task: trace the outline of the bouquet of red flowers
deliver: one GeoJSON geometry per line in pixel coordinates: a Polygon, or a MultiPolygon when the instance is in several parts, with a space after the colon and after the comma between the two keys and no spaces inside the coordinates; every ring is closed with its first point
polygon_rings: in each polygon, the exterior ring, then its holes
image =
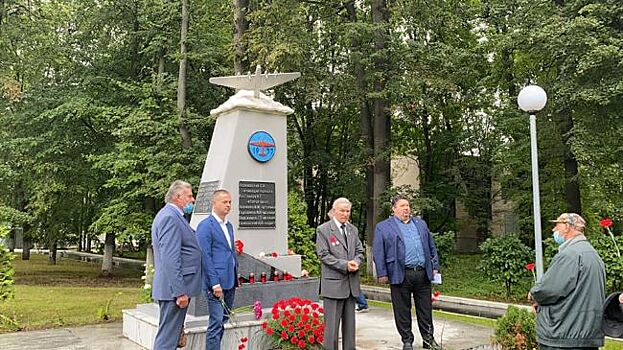
{"type": "Polygon", "coordinates": [[[283,349],[322,349],[322,343],[324,339],[324,309],[317,303],[315,303],[310,300],[294,297],[287,300],[281,300],[273,305],[272,314],[262,325],[264,331],[273,344],[283,349]]]}

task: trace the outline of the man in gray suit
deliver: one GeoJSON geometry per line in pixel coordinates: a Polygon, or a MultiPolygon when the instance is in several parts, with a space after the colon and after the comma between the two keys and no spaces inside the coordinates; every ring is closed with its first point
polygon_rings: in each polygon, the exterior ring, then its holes
{"type": "Polygon", "coordinates": [[[152,243],[154,251],[155,267],[152,294],[153,299],[158,300],[160,312],[159,317],[159,325],[153,346],[153,350],[175,350],[178,344],[190,299],[201,292],[201,252],[194,232],[183,215],[192,213],[194,201],[191,185],[186,182],[178,180],[173,182],[165,196],[165,206],[157,213],[152,226],[152,243]]]}
{"type": "Polygon", "coordinates": [[[359,266],[362,260],[364,251],[361,241],[359,240],[357,228],[348,222],[352,204],[345,198],[339,198],[334,201],[332,208],[332,219],[317,228],[316,251],[321,263],[321,289],[320,294],[323,298],[325,317],[325,334],[323,346],[328,350],[338,350],[338,332],[341,320],[342,326],[342,350],[355,350],[355,307],[356,299],[360,292],[359,266]]]}

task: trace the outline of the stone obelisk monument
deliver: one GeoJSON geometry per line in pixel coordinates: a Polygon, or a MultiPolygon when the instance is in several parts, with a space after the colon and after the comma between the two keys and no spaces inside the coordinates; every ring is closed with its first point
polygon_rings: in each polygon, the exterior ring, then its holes
{"type": "Polygon", "coordinates": [[[217,108],[211,111],[211,116],[216,118],[216,124],[196,197],[195,209],[190,224],[194,228],[211,213],[210,197],[215,190],[221,188],[228,190],[232,197],[232,208],[228,217],[235,230],[235,237],[244,243],[244,252],[296,277],[301,275],[301,257],[297,255],[287,255],[287,237],[288,233],[287,218],[288,205],[287,200],[287,126],[286,117],[295,111],[260,92],[299,77],[300,73],[262,73],[259,65],[254,74],[243,76],[215,77],[210,79],[211,83],[237,89],[237,93],[217,108]],[[270,256],[274,251],[278,254],[277,258],[270,256]]]}

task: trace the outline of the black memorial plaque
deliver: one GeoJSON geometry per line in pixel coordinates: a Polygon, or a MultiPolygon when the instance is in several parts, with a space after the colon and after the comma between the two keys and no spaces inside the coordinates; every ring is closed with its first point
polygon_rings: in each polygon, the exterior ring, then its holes
{"type": "Polygon", "coordinates": [[[215,181],[204,182],[200,183],[199,189],[197,193],[195,204],[195,208],[194,213],[205,214],[211,214],[211,198],[213,193],[220,188],[220,181],[215,181]]]}
{"type": "Polygon", "coordinates": [[[239,228],[255,229],[262,228],[276,228],[275,192],[275,182],[261,182],[239,181],[239,228]]]}

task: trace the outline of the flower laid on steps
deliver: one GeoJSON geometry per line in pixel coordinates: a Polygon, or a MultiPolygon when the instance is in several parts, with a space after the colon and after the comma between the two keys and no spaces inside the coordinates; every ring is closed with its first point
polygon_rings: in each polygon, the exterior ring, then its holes
{"type": "Polygon", "coordinates": [[[286,300],[281,300],[273,305],[271,316],[261,325],[266,335],[275,346],[285,349],[322,349],[322,343],[324,339],[324,309],[317,303],[315,303],[308,299],[303,299],[295,297],[286,300]]]}
{"type": "Polygon", "coordinates": [[[262,305],[260,301],[258,300],[256,300],[253,305],[253,308],[256,320],[259,320],[262,316],[263,312],[262,309],[262,305]]]}

